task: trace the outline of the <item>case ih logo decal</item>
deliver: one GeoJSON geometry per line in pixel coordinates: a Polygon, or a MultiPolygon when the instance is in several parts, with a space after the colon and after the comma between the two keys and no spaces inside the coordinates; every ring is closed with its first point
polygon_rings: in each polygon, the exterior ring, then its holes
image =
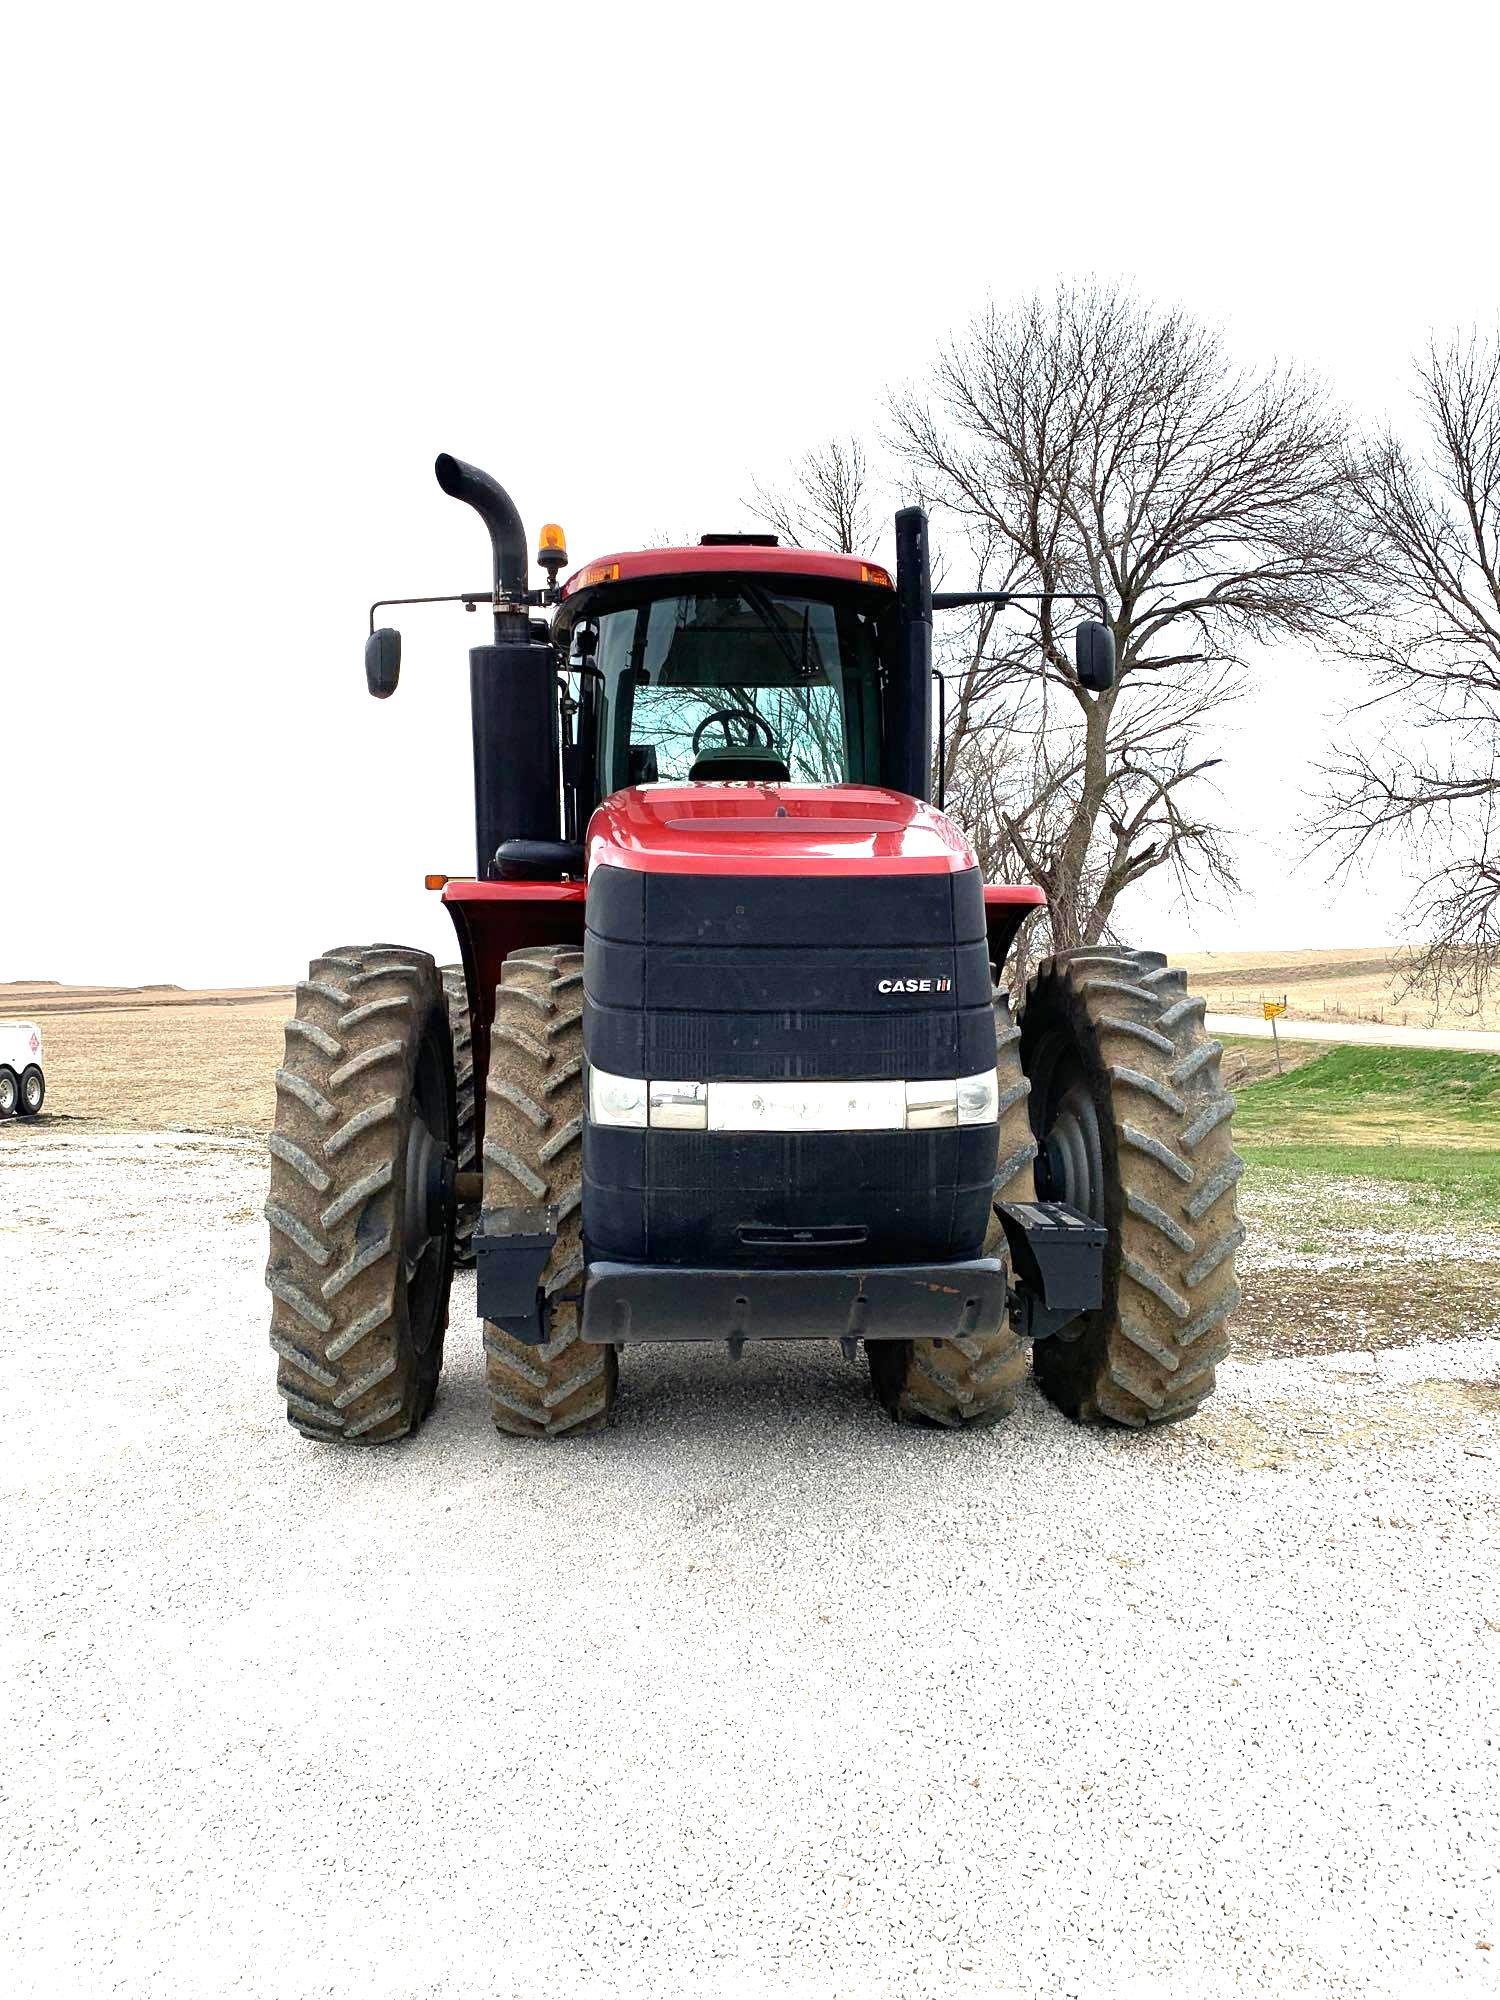
{"type": "Polygon", "coordinates": [[[925,978],[887,978],[879,981],[877,989],[880,994],[907,993],[944,993],[952,990],[952,979],[947,977],[925,978]]]}

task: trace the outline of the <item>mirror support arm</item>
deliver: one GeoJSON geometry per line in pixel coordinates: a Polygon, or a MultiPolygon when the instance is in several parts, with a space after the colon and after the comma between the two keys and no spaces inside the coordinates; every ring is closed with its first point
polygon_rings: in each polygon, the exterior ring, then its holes
{"type": "Polygon", "coordinates": [[[1058,598],[1073,602],[1088,602],[1098,605],[1102,622],[1109,623],[1106,602],[1098,592],[1056,590],[1044,592],[934,592],[932,598],[933,610],[961,608],[990,604],[1003,607],[1015,603],[1037,602],[1046,605],[1058,598]]]}
{"type": "Polygon", "coordinates": [[[412,597],[404,599],[378,600],[369,608],[369,631],[375,630],[375,614],[379,609],[397,606],[459,602],[471,613],[481,604],[487,605],[498,615],[516,609],[545,608],[560,600],[560,592],[549,589],[528,590],[520,599],[502,598],[489,589],[446,595],[412,597]]]}

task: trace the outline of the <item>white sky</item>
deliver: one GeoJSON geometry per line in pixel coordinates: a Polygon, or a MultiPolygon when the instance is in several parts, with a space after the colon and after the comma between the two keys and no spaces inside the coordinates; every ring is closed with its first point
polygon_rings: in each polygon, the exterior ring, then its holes
{"type": "MultiPolygon", "coordinates": [[[[514,493],[529,527],[561,519],[573,557],[744,521],[737,497],[812,441],[871,420],[885,386],[921,370],[939,338],[982,301],[1076,274],[1116,275],[1222,323],[1242,356],[1312,363],[1365,411],[1401,406],[1407,360],[1430,324],[1493,318],[1500,303],[1492,104],[1500,15],[1489,5],[1028,8],[637,5],[630,7],[55,6],[9,17],[3,131],[5,665],[0,793],[0,978],[241,983],[291,979],[326,944],[390,937],[452,954],[448,922],[420,876],[473,869],[465,652],[486,630],[455,606],[404,614],[403,685],[389,704],[368,700],[359,662],[370,599],[483,586],[490,572],[482,529],[431,478],[440,448],[485,465],[514,493]]],[[[1214,947],[1362,943],[1387,935],[1403,897],[1389,871],[1331,905],[1315,876],[1290,873],[1285,836],[1333,694],[1328,673],[1303,657],[1277,658],[1227,752],[1230,813],[1245,832],[1246,898],[1230,913],[1130,912],[1140,942],[1214,947]]]]}

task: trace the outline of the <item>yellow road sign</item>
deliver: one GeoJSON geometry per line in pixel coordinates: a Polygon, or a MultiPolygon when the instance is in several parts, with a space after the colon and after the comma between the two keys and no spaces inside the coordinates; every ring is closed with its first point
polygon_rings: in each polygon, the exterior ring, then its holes
{"type": "Polygon", "coordinates": [[[1262,1006],[1264,1019],[1273,1020],[1287,1011],[1287,1002],[1263,1001],[1262,1006]]]}

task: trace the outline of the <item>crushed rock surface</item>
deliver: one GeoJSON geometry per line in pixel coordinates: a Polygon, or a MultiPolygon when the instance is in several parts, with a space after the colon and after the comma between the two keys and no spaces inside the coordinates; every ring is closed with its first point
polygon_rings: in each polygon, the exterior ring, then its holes
{"type": "Polygon", "coordinates": [[[1500,1340],[1476,1339],[1224,1368],[1220,1394],[1194,1422],[1141,1437],[1077,1432],[1029,1390],[1009,1425],[968,1439],[894,1430],[834,1346],[631,1350],[613,1431],[552,1446],[496,1438],[486,1420],[472,1277],[456,1284],[443,1396],[418,1439],[365,1454],[304,1443],[282,1421],[265,1330],[262,1146],[219,1139],[9,1130],[0,1136],[0,1503],[4,1526],[0,1980],[8,1994],[547,1996],[1390,1995],[1494,1992],[1497,1980],[1500,1340]]]}

